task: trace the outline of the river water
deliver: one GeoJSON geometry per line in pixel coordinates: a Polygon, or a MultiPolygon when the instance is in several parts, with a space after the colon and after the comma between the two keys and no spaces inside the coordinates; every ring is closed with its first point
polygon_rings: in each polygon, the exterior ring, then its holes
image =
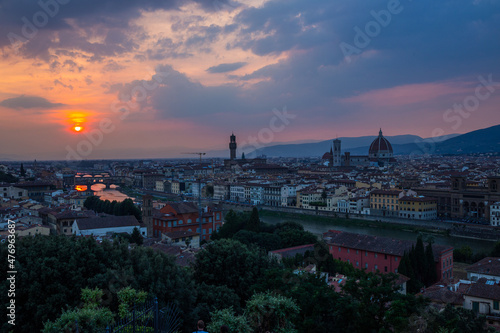
{"type": "MultiPolygon", "coordinates": [[[[361,226],[344,226],[332,224],[330,225],[326,222],[319,222],[315,221],[290,218],[272,217],[261,217],[261,220],[266,223],[273,224],[277,224],[282,222],[291,221],[297,222],[304,226],[304,229],[316,235],[320,236],[325,232],[332,229],[342,231],[377,236],[381,236],[399,239],[416,241],[417,236],[418,234],[412,231],[408,231],[396,229],[385,229],[373,227],[361,226]]],[[[492,241],[454,237],[429,233],[422,233],[424,241],[430,236],[433,237],[435,243],[437,244],[453,246],[455,248],[459,248],[463,246],[467,246],[471,247],[474,253],[481,252],[489,253],[492,249],[495,243],[492,241]]]]}
{"type": "Polygon", "coordinates": [[[126,199],[129,198],[134,199],[119,191],[118,191],[116,186],[111,184],[110,189],[106,189],[106,186],[102,184],[96,184],[91,186],[92,190],[96,191],[95,195],[99,197],[102,200],[107,200],[111,201],[116,200],[117,202],[121,202],[126,199]]]}

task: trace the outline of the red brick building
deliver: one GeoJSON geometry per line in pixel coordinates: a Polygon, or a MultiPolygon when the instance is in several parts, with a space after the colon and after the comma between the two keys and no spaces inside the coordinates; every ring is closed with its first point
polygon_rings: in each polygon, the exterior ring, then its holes
{"type": "Polygon", "coordinates": [[[201,233],[201,240],[208,240],[214,231],[218,230],[222,225],[222,212],[207,206],[203,208],[202,221],[202,231],[200,232],[199,228],[198,209],[197,205],[191,202],[184,202],[182,203],[170,203],[160,209],[160,214],[156,214],[152,217],[153,223],[153,237],[161,237],[162,234],[178,231],[183,231],[201,233]]]}
{"type": "MultiPolygon", "coordinates": [[[[335,259],[351,263],[356,269],[364,269],[368,272],[374,272],[377,270],[384,273],[392,272],[397,273],[399,264],[405,251],[409,251],[415,242],[376,236],[358,234],[333,230],[330,230],[323,234],[323,238],[329,247],[329,251],[335,259]]],[[[437,274],[439,279],[449,278],[453,278],[453,247],[434,244],[432,245],[437,274]]]]}

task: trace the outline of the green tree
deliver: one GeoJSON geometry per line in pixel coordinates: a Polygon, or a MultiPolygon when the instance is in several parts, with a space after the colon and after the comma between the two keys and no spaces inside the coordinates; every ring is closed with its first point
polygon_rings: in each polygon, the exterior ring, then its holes
{"type": "Polygon", "coordinates": [[[220,310],[216,310],[211,313],[211,321],[207,328],[209,332],[219,332],[222,325],[227,325],[230,332],[247,333],[251,333],[253,331],[250,326],[245,316],[241,315],[236,315],[232,307],[220,310]]]}
{"type": "Polygon", "coordinates": [[[136,227],[135,226],[132,233],[130,239],[131,243],[134,243],[140,246],[141,245],[143,244],[143,238],[138,228],[136,227]]]}
{"type": "Polygon", "coordinates": [[[273,266],[266,253],[261,252],[260,248],[245,245],[238,241],[227,239],[222,239],[210,243],[202,250],[197,253],[194,265],[194,276],[198,283],[204,282],[210,285],[226,286],[235,291],[242,301],[246,300],[251,296],[250,288],[259,278],[265,270],[273,266]]]}
{"type": "Polygon", "coordinates": [[[21,163],[20,170],[20,175],[21,177],[25,177],[26,175],[26,171],[25,171],[23,163],[21,163]]]}
{"type": "Polygon", "coordinates": [[[302,231],[294,229],[289,229],[287,230],[282,230],[277,233],[281,240],[281,244],[283,248],[293,247],[303,245],[312,244],[316,243],[318,239],[315,235],[308,231],[302,231]]]}
{"type": "Polygon", "coordinates": [[[425,251],[427,267],[425,280],[422,282],[427,286],[429,286],[435,283],[438,279],[435,261],[434,260],[434,256],[432,246],[433,245],[429,242],[426,247],[425,251]]]}
{"type": "Polygon", "coordinates": [[[212,239],[214,240],[228,238],[232,238],[238,231],[242,229],[242,224],[243,224],[241,216],[240,216],[231,209],[225,216],[225,221],[224,225],[220,228],[218,232],[217,232],[212,235],[212,239]]]}
{"type": "Polygon", "coordinates": [[[11,174],[0,171],[0,183],[16,183],[20,180],[19,179],[11,174]]]}
{"type": "Polygon", "coordinates": [[[470,263],[472,259],[473,253],[472,249],[468,246],[462,246],[461,248],[455,249],[454,248],[453,255],[453,259],[455,262],[470,263]]]}
{"type": "Polygon", "coordinates": [[[342,289],[346,296],[343,300],[345,309],[339,308],[342,314],[341,318],[348,322],[348,329],[357,332],[390,332],[394,330],[393,325],[401,326],[401,320],[398,320],[397,316],[402,315],[403,319],[416,310],[414,307],[416,303],[412,301],[414,296],[410,295],[406,296],[398,293],[400,287],[395,284],[397,277],[395,273],[383,274],[366,273],[356,278],[348,278],[342,289]],[[392,317],[389,322],[387,319],[392,310],[392,317]]]}
{"type": "Polygon", "coordinates": [[[290,269],[273,269],[267,271],[255,286],[254,290],[256,293],[269,291],[294,299],[297,304],[300,305],[301,311],[293,319],[295,326],[299,332],[314,332],[331,331],[332,323],[337,320],[335,309],[340,296],[335,290],[327,285],[324,277],[314,274],[296,274],[290,269]]]}
{"type": "Polygon", "coordinates": [[[493,249],[490,254],[490,256],[495,257],[500,257],[500,241],[497,241],[493,249]]]}
{"type": "Polygon", "coordinates": [[[249,230],[250,231],[258,232],[260,229],[260,221],[258,209],[255,207],[253,207],[250,217],[245,225],[245,229],[249,230]]]}
{"type": "Polygon", "coordinates": [[[120,318],[124,318],[130,314],[134,304],[141,304],[145,302],[147,297],[147,293],[143,291],[137,291],[129,286],[122,289],[117,294],[119,302],[118,313],[120,318]]]}
{"type": "Polygon", "coordinates": [[[422,285],[421,281],[417,279],[415,274],[414,271],[413,266],[410,260],[410,256],[408,252],[405,252],[400,261],[400,263],[398,267],[398,273],[399,273],[411,279],[407,282],[407,288],[408,292],[413,293],[414,293],[418,292],[423,285],[422,285]]]}
{"type": "Polygon", "coordinates": [[[462,307],[458,308],[453,307],[450,303],[442,311],[438,311],[431,307],[426,308],[420,315],[425,318],[426,326],[425,330],[420,330],[426,333],[438,332],[439,330],[457,333],[472,333],[470,332],[478,333],[495,332],[494,328],[489,328],[486,324],[486,318],[483,316],[477,316],[472,310],[468,310],[462,307]]]}
{"type": "Polygon", "coordinates": [[[293,317],[299,313],[300,309],[293,299],[279,295],[268,293],[260,293],[253,295],[246,305],[245,311],[245,315],[253,328],[255,332],[279,332],[288,333],[297,332],[294,328],[292,321],[293,317]]]}
{"type": "Polygon", "coordinates": [[[279,236],[275,234],[268,233],[262,232],[259,233],[251,231],[245,230],[240,230],[234,235],[232,239],[239,241],[242,243],[247,245],[254,244],[268,251],[274,250],[282,248],[281,245],[281,240],[279,236]]]}
{"type": "Polygon", "coordinates": [[[422,235],[418,235],[417,240],[414,251],[414,272],[416,276],[416,277],[419,281],[424,282],[425,280],[426,272],[428,264],[426,258],[425,250],[423,242],[423,238],[422,235]]]}
{"type": "MultiPolygon", "coordinates": [[[[186,323],[193,322],[192,311],[195,306],[196,296],[193,279],[190,272],[176,265],[174,259],[163,253],[153,251],[151,248],[137,247],[130,250],[127,242],[115,242],[104,241],[100,244],[93,239],[62,236],[37,236],[18,239],[16,243],[16,283],[23,288],[16,288],[16,329],[20,332],[39,332],[43,327],[43,322],[54,321],[61,316],[61,309],[75,309],[80,303],[80,289],[100,287],[105,293],[105,297],[111,311],[118,311],[118,300],[117,291],[128,286],[137,290],[144,290],[149,294],[157,296],[160,306],[165,306],[167,302],[172,302],[180,308],[182,320],[186,323]]],[[[0,270],[0,303],[4,304],[8,302],[8,285],[6,270],[0,270]]],[[[7,247],[5,243],[0,243],[0,264],[7,267],[7,247]]],[[[8,331],[12,328],[6,322],[0,327],[0,331],[8,331]]],[[[0,313],[5,317],[5,307],[0,313]]],[[[87,316],[95,315],[93,309],[87,316]]]]}
{"type": "Polygon", "coordinates": [[[210,318],[210,314],[216,311],[225,309],[229,307],[238,313],[241,313],[240,299],[234,291],[226,286],[222,285],[208,285],[202,282],[203,283],[198,284],[196,288],[197,292],[196,307],[193,311],[195,317],[208,322],[210,318]]]}

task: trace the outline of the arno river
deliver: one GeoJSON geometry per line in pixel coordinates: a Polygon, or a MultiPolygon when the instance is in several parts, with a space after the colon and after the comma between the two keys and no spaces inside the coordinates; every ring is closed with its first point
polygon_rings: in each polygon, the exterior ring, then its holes
{"type": "Polygon", "coordinates": [[[111,189],[105,189],[105,185],[99,184],[94,184],[96,185],[92,185],[92,190],[96,191],[95,195],[99,197],[100,197],[101,200],[107,200],[111,201],[115,200],[119,202],[120,202],[130,197],[127,195],[117,190],[115,186],[111,184],[111,189]]]}
{"type": "MultiPolygon", "coordinates": [[[[261,218],[262,221],[271,224],[275,224],[287,221],[294,221],[303,225],[305,230],[309,231],[319,236],[323,233],[331,229],[349,232],[379,236],[392,237],[390,238],[409,240],[415,241],[418,234],[414,232],[396,229],[385,229],[373,227],[359,226],[342,226],[333,224],[329,225],[328,222],[319,222],[308,220],[295,219],[291,218],[273,217],[266,216],[261,218]]],[[[436,244],[449,245],[455,248],[459,248],[463,246],[467,246],[471,247],[474,253],[481,252],[489,253],[492,249],[495,243],[492,241],[454,237],[430,233],[423,233],[424,241],[430,236],[433,237],[436,244]]]]}
{"type": "MultiPolygon", "coordinates": [[[[305,230],[309,231],[316,235],[320,236],[325,232],[332,229],[349,232],[378,236],[382,236],[400,239],[416,241],[417,233],[398,229],[386,229],[364,226],[350,226],[330,224],[323,221],[319,222],[315,221],[290,218],[264,216],[260,218],[264,222],[271,224],[275,224],[287,221],[294,221],[303,225],[305,230]]],[[[470,246],[475,253],[480,252],[490,252],[495,243],[492,241],[454,237],[430,233],[423,233],[425,241],[430,235],[437,244],[448,245],[458,248],[465,246],[470,246]]],[[[94,193],[103,200],[117,201],[120,202],[129,197],[125,194],[116,189],[112,184],[112,189],[105,189],[103,184],[92,185],[92,189],[98,192],[94,193]]]]}

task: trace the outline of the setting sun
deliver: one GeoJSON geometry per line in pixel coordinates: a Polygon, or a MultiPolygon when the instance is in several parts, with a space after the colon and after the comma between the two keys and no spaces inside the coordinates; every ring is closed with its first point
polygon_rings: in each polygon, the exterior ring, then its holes
{"type": "Polygon", "coordinates": [[[83,129],[83,127],[79,125],[77,125],[73,127],[74,131],[79,132],[81,132],[83,129]]]}

